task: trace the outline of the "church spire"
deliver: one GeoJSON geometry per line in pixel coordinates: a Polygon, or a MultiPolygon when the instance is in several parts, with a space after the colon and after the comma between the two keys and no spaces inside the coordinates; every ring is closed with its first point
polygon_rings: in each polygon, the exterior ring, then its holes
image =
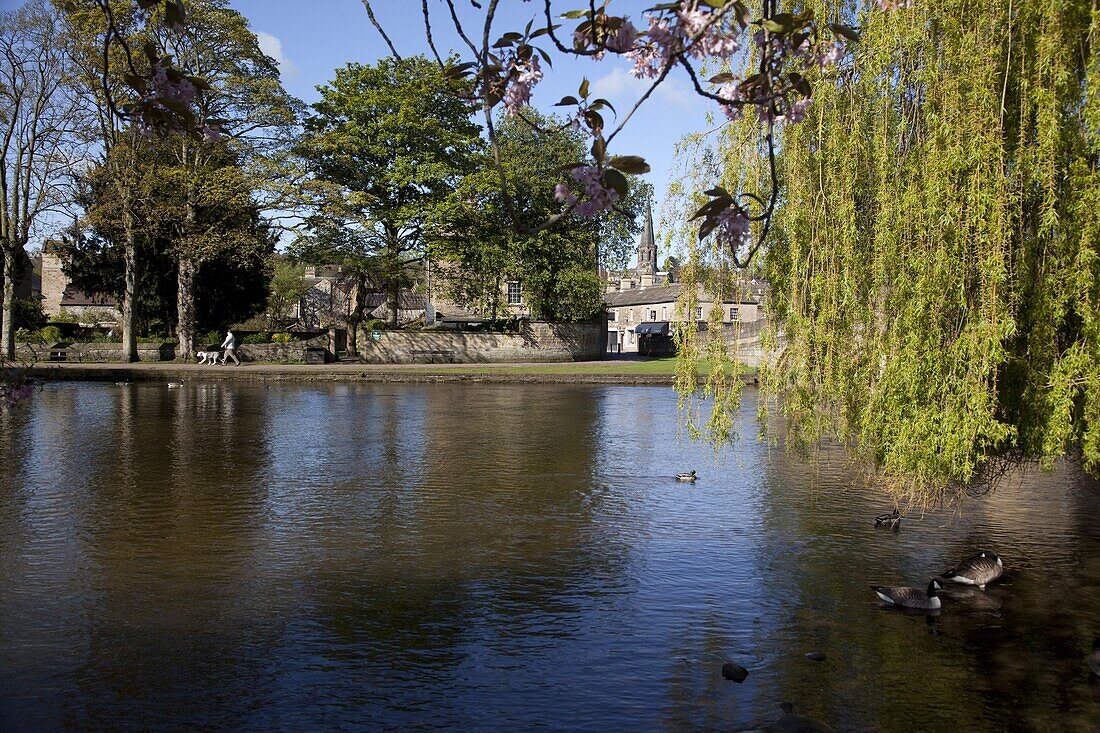
{"type": "Polygon", "coordinates": [[[650,201],[647,205],[646,215],[638,251],[638,274],[655,274],[657,270],[657,248],[654,235],[652,211],[652,205],[650,201]]]}

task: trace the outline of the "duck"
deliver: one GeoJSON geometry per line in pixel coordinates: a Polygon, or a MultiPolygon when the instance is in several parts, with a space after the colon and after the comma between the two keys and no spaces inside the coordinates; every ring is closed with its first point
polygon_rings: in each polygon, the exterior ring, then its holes
{"type": "Polygon", "coordinates": [[[901,521],[901,516],[896,516],[898,517],[893,518],[889,525],[891,530],[895,532],[900,531],[901,521]]]}
{"type": "Polygon", "coordinates": [[[167,383],[169,388],[176,388],[183,387],[184,385],[182,381],[176,382],[171,382],[171,381],[167,383]]]}
{"type": "Polygon", "coordinates": [[[888,525],[892,525],[893,520],[901,518],[899,510],[896,506],[892,512],[880,515],[875,520],[875,526],[888,525]]]}
{"type": "Polygon", "coordinates": [[[1100,636],[1094,641],[1092,654],[1088,657],[1088,664],[1094,675],[1100,676],[1100,636]]]}
{"type": "Polygon", "coordinates": [[[882,601],[898,607],[925,610],[933,610],[941,608],[942,603],[936,592],[943,587],[939,580],[932,578],[925,592],[909,587],[893,587],[871,586],[875,593],[882,601]]]}
{"type": "Polygon", "coordinates": [[[695,482],[697,478],[696,472],[697,471],[693,470],[688,473],[678,473],[676,476],[676,480],[682,482],[695,482]]]}
{"type": "Polygon", "coordinates": [[[1003,573],[1003,563],[1000,557],[993,553],[983,551],[965,560],[942,574],[943,578],[951,582],[969,585],[975,585],[984,590],[986,585],[1000,577],[1003,573]]]}

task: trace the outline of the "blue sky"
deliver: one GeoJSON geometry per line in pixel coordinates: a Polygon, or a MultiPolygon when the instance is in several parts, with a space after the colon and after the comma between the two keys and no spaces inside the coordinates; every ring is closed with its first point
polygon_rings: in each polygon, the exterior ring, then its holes
{"type": "MultiPolygon", "coordinates": [[[[231,0],[232,6],[248,18],[266,53],[281,61],[284,85],[291,93],[309,103],[320,98],[315,88],[332,78],[334,69],[350,62],[372,63],[389,53],[359,0],[231,0]]],[[[711,104],[695,95],[683,73],[671,75],[639,111],[615,141],[614,153],[642,155],[653,169],[647,177],[656,189],[655,212],[659,213],[673,163],[674,145],[684,134],[709,129],[706,114],[711,104]]],[[[535,89],[533,103],[543,111],[553,111],[552,105],[566,94],[574,94],[585,75],[591,80],[593,92],[610,100],[621,113],[629,109],[646,87],[628,74],[629,63],[612,56],[598,63],[587,59],[560,58],[556,53],[554,69],[544,69],[544,78],[535,89]]],[[[428,53],[420,4],[414,0],[376,0],[373,5],[376,15],[401,54],[428,53]]],[[[499,18],[493,29],[494,38],[509,30],[520,30],[532,18],[539,24],[542,3],[502,0],[499,18]]],[[[440,50],[461,48],[442,0],[429,0],[435,39],[440,50]]],[[[616,0],[611,7],[632,17],[640,25],[641,10],[652,5],[652,0],[616,0]]],[[[557,13],[579,7],[578,2],[558,2],[553,5],[557,13]]],[[[471,14],[467,30],[476,24],[471,14]]],[[[455,4],[469,9],[467,0],[455,4]]]]}
{"type": "MultiPolygon", "coordinates": [[[[248,18],[266,53],[280,61],[284,84],[291,93],[310,104],[320,98],[315,88],[333,78],[334,70],[350,62],[373,63],[390,52],[372,25],[360,0],[231,0],[231,5],[248,18]]],[[[656,190],[655,212],[659,216],[673,165],[675,144],[686,134],[708,129],[707,112],[713,105],[694,94],[686,77],[677,69],[638,112],[615,141],[612,153],[642,155],[653,168],[647,177],[656,190]]],[[[629,63],[612,55],[600,62],[555,55],[555,67],[543,69],[545,78],[535,89],[533,104],[546,112],[554,111],[553,104],[567,94],[575,94],[582,77],[589,77],[593,94],[607,98],[622,112],[628,111],[646,87],[628,74],[629,63]]],[[[375,13],[401,54],[428,53],[420,4],[415,0],[374,0],[375,13]]],[[[542,3],[502,0],[494,37],[510,30],[520,30],[532,18],[540,22],[542,3]]],[[[436,43],[441,52],[461,47],[441,0],[429,0],[436,43]]],[[[615,0],[611,7],[641,23],[641,10],[652,5],[654,0],[615,0]]],[[[555,1],[555,14],[581,6],[580,0],[555,1]]],[[[469,29],[476,25],[468,0],[461,0],[455,4],[467,11],[469,29]]],[[[19,6],[18,0],[0,0],[0,10],[19,6]]]]}

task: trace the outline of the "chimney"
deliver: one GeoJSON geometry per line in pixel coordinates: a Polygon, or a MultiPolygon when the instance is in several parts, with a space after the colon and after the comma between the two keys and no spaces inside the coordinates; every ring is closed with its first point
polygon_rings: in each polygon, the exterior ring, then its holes
{"type": "Polygon", "coordinates": [[[619,291],[625,291],[629,290],[633,288],[633,281],[629,278],[624,277],[620,280],[619,291]]]}
{"type": "Polygon", "coordinates": [[[614,293],[619,291],[619,284],[610,280],[606,285],[606,293],[614,293]]]}
{"type": "Polygon", "coordinates": [[[644,289],[650,287],[654,286],[654,274],[649,272],[642,272],[640,279],[640,288],[644,289]]]}

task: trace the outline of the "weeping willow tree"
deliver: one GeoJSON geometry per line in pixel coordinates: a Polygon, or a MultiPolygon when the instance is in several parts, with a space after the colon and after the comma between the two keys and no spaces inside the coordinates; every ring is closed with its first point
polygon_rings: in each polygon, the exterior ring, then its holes
{"type": "MultiPolygon", "coordinates": [[[[777,156],[782,192],[762,264],[771,284],[769,307],[779,359],[760,373],[761,383],[785,417],[794,444],[811,446],[823,437],[837,438],[888,477],[898,493],[925,502],[950,498],[1024,459],[1049,465],[1062,456],[1079,457],[1088,470],[1100,473],[1100,0],[916,0],[911,7],[888,13],[866,13],[862,3],[816,2],[817,14],[863,27],[852,61],[830,78],[815,78],[812,107],[805,123],[781,127],[777,156]]],[[[718,150],[725,177],[734,187],[761,176],[757,123],[751,120],[724,128],[718,150]]],[[[730,270],[727,256],[704,245],[693,248],[691,275],[704,284],[730,270]]],[[[721,408],[730,405],[718,374],[700,386],[686,372],[677,384],[684,396],[699,388],[721,408]]],[[[695,359],[715,348],[684,333],[685,354],[695,359]]],[[[729,423],[713,416],[707,427],[713,437],[727,437],[729,423]]]]}

